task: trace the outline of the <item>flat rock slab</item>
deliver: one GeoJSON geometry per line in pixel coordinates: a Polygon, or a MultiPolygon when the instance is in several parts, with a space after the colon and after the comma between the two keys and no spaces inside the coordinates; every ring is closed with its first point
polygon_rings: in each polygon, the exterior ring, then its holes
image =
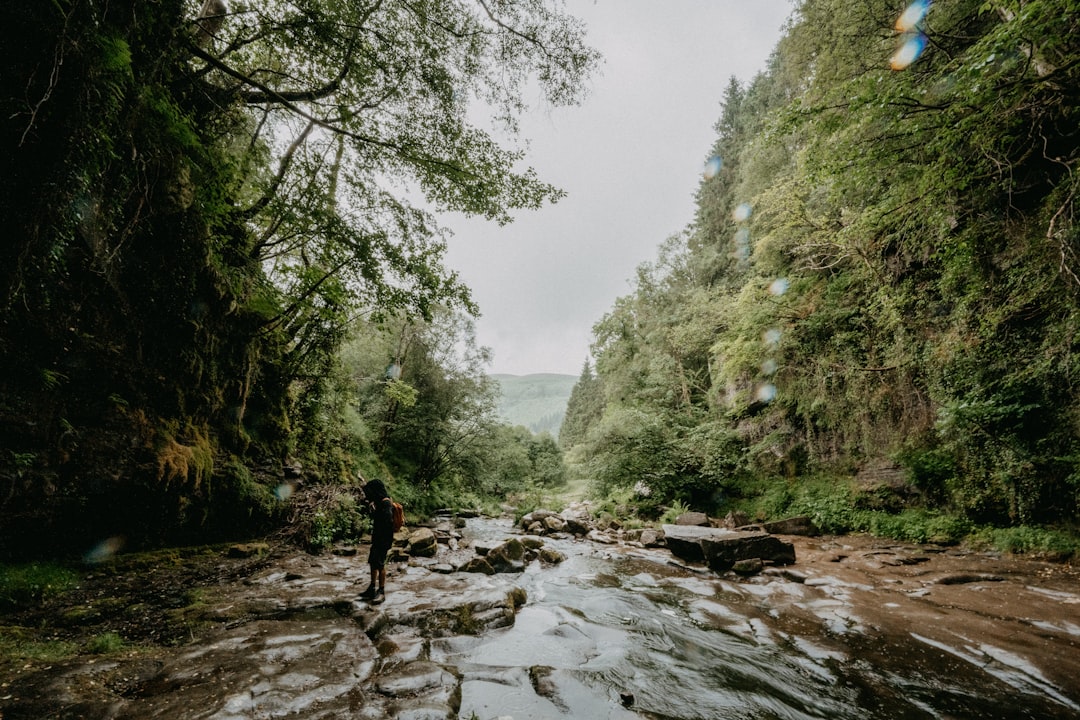
{"type": "Polygon", "coordinates": [[[663,525],[667,547],[678,557],[689,562],[705,563],[713,570],[719,572],[730,570],[737,562],[756,558],[776,564],[785,565],[795,563],[794,545],[766,533],[743,532],[697,526],[663,525]]]}

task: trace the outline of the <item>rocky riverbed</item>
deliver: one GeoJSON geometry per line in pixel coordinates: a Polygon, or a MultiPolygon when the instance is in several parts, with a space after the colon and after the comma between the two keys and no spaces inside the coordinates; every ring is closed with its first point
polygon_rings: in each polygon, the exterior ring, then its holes
{"type": "Polygon", "coordinates": [[[474,519],[457,536],[443,527],[432,557],[418,557],[392,566],[385,604],[370,605],[357,598],[368,579],[363,548],[315,556],[285,547],[214,548],[179,552],[95,573],[63,604],[4,619],[6,633],[45,633],[57,639],[110,629],[129,641],[116,650],[55,662],[30,660],[0,672],[0,719],[61,718],[169,719],[342,718],[515,718],[1080,718],[1080,578],[1074,567],[954,548],[920,547],[864,537],[780,537],[794,548],[795,563],[744,576],[681,560],[663,547],[646,547],[640,535],[593,533],[586,539],[558,530],[533,545],[514,572],[465,572],[455,569],[522,532],[507,521],[474,519]]]}

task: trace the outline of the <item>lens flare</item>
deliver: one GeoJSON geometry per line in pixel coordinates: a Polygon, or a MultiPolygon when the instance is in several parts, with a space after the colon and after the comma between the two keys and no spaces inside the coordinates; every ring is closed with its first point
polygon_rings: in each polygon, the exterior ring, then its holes
{"type": "Polygon", "coordinates": [[[789,281],[785,278],[777,278],[769,285],[768,290],[769,293],[774,296],[780,296],[786,293],[789,287],[789,281]]]}
{"type": "Polygon", "coordinates": [[[711,179],[719,173],[722,167],[723,163],[722,159],[718,156],[712,156],[706,163],[703,174],[705,179],[711,179]]]}
{"type": "Polygon", "coordinates": [[[732,214],[733,218],[736,222],[744,222],[749,219],[752,213],[752,206],[748,203],[740,203],[734,210],[732,214]]]}
{"type": "Polygon", "coordinates": [[[764,343],[769,346],[774,347],[779,344],[782,334],[780,330],[774,328],[768,330],[763,333],[762,338],[764,343]]]}
{"type": "Polygon", "coordinates": [[[911,36],[899,47],[890,60],[890,67],[894,70],[901,70],[905,69],[915,62],[920,56],[925,48],[927,39],[925,35],[919,33],[911,36]]]}
{"type": "Polygon", "coordinates": [[[898,18],[895,25],[896,30],[902,32],[908,32],[914,29],[924,18],[931,4],[931,0],[914,0],[898,18]]]}
{"type": "Polygon", "coordinates": [[[282,483],[277,486],[274,491],[274,494],[279,501],[284,501],[290,498],[294,491],[294,485],[290,483],[282,483]]]}
{"type": "Polygon", "coordinates": [[[84,562],[88,564],[99,564],[110,559],[121,550],[124,544],[124,537],[115,536],[104,539],[95,546],[84,555],[84,562]]]}
{"type": "Polygon", "coordinates": [[[776,371],[778,366],[776,361],[770,358],[762,362],[761,367],[761,373],[767,376],[774,374],[776,371]]]}
{"type": "Polygon", "coordinates": [[[763,384],[757,387],[755,394],[756,399],[761,402],[767,403],[775,399],[777,392],[775,385],[770,383],[766,384],[763,384]]]}

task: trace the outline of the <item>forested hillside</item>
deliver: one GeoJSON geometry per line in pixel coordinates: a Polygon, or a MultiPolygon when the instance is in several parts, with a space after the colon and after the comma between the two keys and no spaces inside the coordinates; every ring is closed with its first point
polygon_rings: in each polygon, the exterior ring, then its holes
{"type": "Polygon", "coordinates": [[[355,482],[355,469],[400,474],[402,490],[430,491],[435,478],[457,474],[481,452],[519,451],[513,481],[548,457],[493,423],[490,390],[477,372],[477,351],[450,352],[441,338],[469,339],[465,317],[475,310],[467,289],[442,263],[446,238],[433,213],[450,210],[508,223],[514,210],[539,208],[562,195],[526,165],[515,119],[535,100],[554,107],[575,103],[597,59],[578,21],[544,2],[410,2],[307,0],[284,2],[51,0],[7,5],[0,91],[0,212],[5,238],[0,251],[0,554],[45,554],[94,544],[211,538],[258,528],[279,518],[292,491],[325,481],[355,482]],[[346,342],[359,342],[371,352],[342,359],[346,342]]]}
{"type": "Polygon", "coordinates": [[[594,358],[604,400],[574,448],[604,491],[630,487],[656,505],[679,500],[708,511],[742,506],[763,512],[808,511],[831,529],[879,529],[904,513],[974,524],[1019,525],[1076,521],[1080,494],[1080,233],[1076,221],[1080,163],[1080,11],[1068,0],[915,2],[806,0],[800,3],[766,70],[746,84],[730,81],[697,197],[697,212],[687,229],[663,242],[656,260],[639,268],[633,293],[619,299],[594,328],[594,358]]]}

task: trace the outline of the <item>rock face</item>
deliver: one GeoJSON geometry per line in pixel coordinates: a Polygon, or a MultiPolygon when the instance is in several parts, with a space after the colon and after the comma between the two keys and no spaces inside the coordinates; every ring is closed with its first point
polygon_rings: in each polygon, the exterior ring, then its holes
{"type": "Polygon", "coordinates": [[[716,572],[730,571],[737,562],[756,558],[774,564],[785,565],[795,563],[795,554],[793,545],[765,533],[740,532],[693,526],[664,525],[663,529],[668,547],[677,557],[690,562],[703,562],[716,572]]]}

